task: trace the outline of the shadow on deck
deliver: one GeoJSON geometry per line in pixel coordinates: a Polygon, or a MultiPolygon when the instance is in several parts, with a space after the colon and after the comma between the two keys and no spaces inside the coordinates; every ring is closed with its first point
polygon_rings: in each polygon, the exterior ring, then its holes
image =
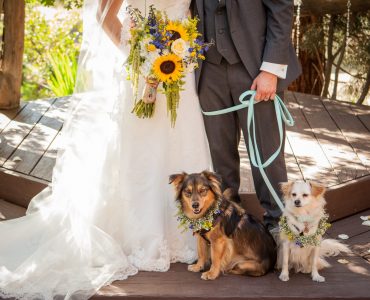
{"type": "MultiPolygon", "coordinates": [[[[331,101],[310,95],[288,92],[285,99],[297,125],[288,129],[285,150],[289,179],[308,179],[318,181],[330,187],[327,194],[328,208],[332,221],[336,220],[328,235],[335,238],[340,232],[349,235],[348,243],[354,251],[353,255],[344,258],[346,263],[339,263],[337,258],[331,259],[333,267],[322,272],[326,279],[326,283],[313,283],[308,275],[293,274],[288,284],[279,281],[277,273],[271,273],[261,278],[226,275],[213,282],[205,282],[199,279],[201,275],[187,272],[184,264],[174,264],[168,273],[142,272],[126,281],[116,282],[100,291],[93,299],[219,299],[344,299],[370,299],[370,227],[361,225],[360,215],[370,215],[370,108],[336,101],[331,101]]],[[[50,183],[62,126],[65,119],[69,98],[60,98],[23,103],[19,109],[0,112],[0,219],[10,219],[23,216],[31,198],[43,189],[50,183]]],[[[260,216],[263,212],[256,198],[246,149],[243,140],[240,146],[242,170],[242,197],[247,210],[260,216]]]]}
{"type": "MultiPolygon", "coordinates": [[[[370,182],[370,107],[323,99],[316,96],[298,93],[286,92],[285,100],[295,120],[295,126],[287,129],[285,153],[289,179],[301,179],[318,181],[329,187],[327,195],[328,207],[332,220],[336,220],[365,209],[369,208],[370,182]]],[[[20,108],[8,111],[0,111],[0,198],[8,201],[23,208],[27,207],[30,199],[50,183],[60,137],[60,133],[66,114],[69,101],[68,97],[53,99],[39,100],[22,104],[20,108]]],[[[241,170],[242,178],[241,191],[242,197],[249,211],[260,216],[263,212],[256,199],[247,152],[242,140],[239,149],[241,157],[241,170]]]]}

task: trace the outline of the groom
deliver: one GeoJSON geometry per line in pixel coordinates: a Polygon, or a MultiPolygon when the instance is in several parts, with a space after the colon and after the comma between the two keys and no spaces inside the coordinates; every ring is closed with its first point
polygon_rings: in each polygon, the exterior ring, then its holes
{"type": "MultiPolygon", "coordinates": [[[[279,147],[279,136],[273,101],[276,92],[283,99],[283,91],[301,72],[291,41],[291,32],[293,13],[293,0],[192,0],[192,13],[200,18],[199,29],[207,42],[216,42],[206,54],[206,60],[200,64],[200,68],[196,72],[196,82],[201,106],[204,111],[213,111],[233,106],[239,103],[238,99],[241,93],[249,89],[256,90],[256,100],[261,101],[255,107],[256,129],[257,141],[263,162],[279,147]]],[[[231,187],[238,192],[240,184],[240,161],[238,149],[241,129],[247,141],[247,109],[219,116],[203,116],[210,147],[212,159],[215,171],[221,175],[223,180],[223,188],[231,187]]],[[[264,222],[268,229],[272,230],[277,227],[281,213],[266,185],[258,169],[252,166],[252,173],[257,196],[265,210],[264,222]]],[[[278,183],[288,181],[283,148],[281,153],[271,165],[266,169],[266,173],[276,191],[280,194],[278,183]]]]}

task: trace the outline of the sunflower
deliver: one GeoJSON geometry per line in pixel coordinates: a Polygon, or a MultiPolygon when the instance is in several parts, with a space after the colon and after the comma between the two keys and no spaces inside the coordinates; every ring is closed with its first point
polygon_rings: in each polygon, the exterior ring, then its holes
{"type": "Polygon", "coordinates": [[[153,69],[154,73],[158,80],[163,82],[170,83],[176,81],[177,81],[181,78],[183,71],[182,65],[181,62],[181,58],[174,54],[167,54],[169,55],[164,55],[159,57],[154,61],[153,65],[153,69]]]}
{"type": "Polygon", "coordinates": [[[166,27],[166,31],[172,33],[171,40],[176,40],[180,38],[186,41],[190,40],[189,39],[189,37],[185,28],[180,24],[173,22],[169,22],[167,26],[166,27]]]}

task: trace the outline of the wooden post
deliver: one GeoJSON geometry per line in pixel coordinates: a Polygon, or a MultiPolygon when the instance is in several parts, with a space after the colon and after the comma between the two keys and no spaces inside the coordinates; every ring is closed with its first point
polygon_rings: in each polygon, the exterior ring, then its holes
{"type": "Polygon", "coordinates": [[[25,0],[3,0],[4,23],[3,42],[4,40],[3,49],[3,59],[0,71],[0,109],[10,109],[18,107],[20,103],[20,93],[22,77],[22,62],[24,46],[25,7],[25,0]]]}

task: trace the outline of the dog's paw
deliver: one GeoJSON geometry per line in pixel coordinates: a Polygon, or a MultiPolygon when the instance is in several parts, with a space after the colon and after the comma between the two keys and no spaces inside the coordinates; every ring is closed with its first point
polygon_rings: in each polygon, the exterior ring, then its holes
{"type": "Polygon", "coordinates": [[[188,266],[188,271],[193,272],[199,272],[203,270],[203,266],[201,266],[203,265],[193,264],[188,266]]]}
{"type": "Polygon", "coordinates": [[[285,282],[288,281],[289,281],[289,274],[285,273],[281,273],[279,277],[280,280],[285,282]]]}
{"type": "Polygon", "coordinates": [[[325,277],[322,276],[318,274],[313,274],[312,276],[312,280],[316,282],[325,282],[325,277]]]}
{"type": "Polygon", "coordinates": [[[201,279],[206,280],[215,280],[218,276],[219,275],[214,272],[209,271],[207,272],[202,273],[201,279]]]}

